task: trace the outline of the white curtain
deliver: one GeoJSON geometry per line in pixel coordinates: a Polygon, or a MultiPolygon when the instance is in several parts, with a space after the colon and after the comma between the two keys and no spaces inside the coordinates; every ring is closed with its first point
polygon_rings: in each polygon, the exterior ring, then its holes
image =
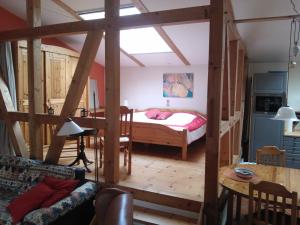
{"type": "MultiPolygon", "coordinates": [[[[14,75],[13,61],[11,47],[10,41],[5,43],[0,43],[0,73],[10,92],[15,109],[17,107],[16,92],[15,73],[14,75]]],[[[8,131],[4,121],[0,121],[0,155],[6,154],[15,155],[14,151],[13,146],[10,140],[8,131]]]]}

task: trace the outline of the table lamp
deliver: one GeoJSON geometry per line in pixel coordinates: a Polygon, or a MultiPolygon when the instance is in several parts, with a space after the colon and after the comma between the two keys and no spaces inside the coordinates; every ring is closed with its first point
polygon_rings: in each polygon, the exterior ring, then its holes
{"type": "Polygon", "coordinates": [[[57,134],[57,136],[69,136],[75,134],[82,133],[84,130],[79,127],[71,118],[67,118],[67,120],[60,129],[57,134]]]}
{"type": "Polygon", "coordinates": [[[276,115],[272,119],[276,120],[280,120],[285,121],[285,128],[286,132],[292,132],[293,121],[299,121],[299,120],[296,115],[295,111],[291,107],[287,106],[284,106],[279,108],[276,115]]]}

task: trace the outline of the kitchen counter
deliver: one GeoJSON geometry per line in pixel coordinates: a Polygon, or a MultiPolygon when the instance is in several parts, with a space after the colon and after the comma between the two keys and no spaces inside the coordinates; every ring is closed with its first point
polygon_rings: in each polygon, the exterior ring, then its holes
{"type": "Polygon", "coordinates": [[[296,130],[292,132],[284,132],[284,136],[299,137],[300,137],[300,130],[296,130]]]}

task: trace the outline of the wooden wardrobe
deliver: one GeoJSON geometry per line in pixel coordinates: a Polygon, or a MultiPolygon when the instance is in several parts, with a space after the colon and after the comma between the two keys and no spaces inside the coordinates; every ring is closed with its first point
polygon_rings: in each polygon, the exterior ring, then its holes
{"type": "MultiPolygon", "coordinates": [[[[43,67],[42,69],[44,77],[44,112],[47,113],[47,108],[50,104],[54,110],[54,114],[59,115],[60,113],[77,65],[79,56],[77,52],[65,48],[42,44],[41,48],[42,52],[43,67]]],[[[15,66],[19,67],[16,71],[17,95],[18,111],[24,112],[28,112],[28,81],[27,58],[27,43],[24,41],[20,41],[14,46],[15,50],[15,66]]],[[[88,96],[87,89],[86,87],[78,107],[79,108],[88,108],[88,102],[87,98],[88,96]]],[[[44,144],[49,144],[51,136],[49,126],[44,127],[44,144]]],[[[29,143],[29,131],[27,123],[22,122],[21,125],[26,142],[29,143]]],[[[79,116],[80,110],[76,110],[75,114],[79,116]]]]}

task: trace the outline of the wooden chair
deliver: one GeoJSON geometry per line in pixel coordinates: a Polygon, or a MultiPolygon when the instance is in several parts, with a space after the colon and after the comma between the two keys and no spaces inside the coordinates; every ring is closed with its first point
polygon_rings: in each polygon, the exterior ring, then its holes
{"type": "Polygon", "coordinates": [[[259,164],[263,164],[276,166],[280,166],[284,167],[285,165],[285,150],[280,150],[278,147],[274,146],[265,146],[256,150],[256,162],[259,164]]]}
{"type": "MultiPolygon", "coordinates": [[[[131,167],[132,137],[132,129],[133,113],[133,109],[129,109],[125,106],[120,106],[120,140],[119,138],[120,146],[120,150],[122,149],[124,152],[124,166],[127,167],[128,165],[128,169],[127,171],[130,176],[131,172],[131,167]]],[[[102,134],[100,137],[100,167],[101,169],[103,164],[104,146],[104,137],[102,134]]]]}
{"type": "Polygon", "coordinates": [[[256,224],[261,225],[266,225],[270,224],[277,225],[297,225],[297,192],[289,192],[283,185],[265,181],[263,181],[257,184],[249,183],[249,212],[248,225],[256,224]],[[289,215],[285,214],[288,212],[291,214],[289,215]]]}

